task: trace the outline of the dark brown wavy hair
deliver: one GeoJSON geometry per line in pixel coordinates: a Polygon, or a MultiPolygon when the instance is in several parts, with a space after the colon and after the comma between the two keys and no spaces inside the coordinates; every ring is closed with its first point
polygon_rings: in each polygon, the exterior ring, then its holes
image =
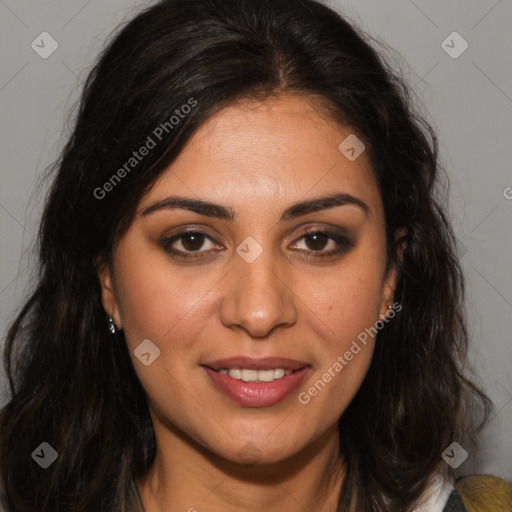
{"type": "Polygon", "coordinates": [[[398,281],[394,298],[404,309],[378,333],[372,364],[362,386],[339,421],[340,447],[347,469],[337,511],[410,511],[441,462],[440,454],[452,442],[477,432],[468,410],[479,401],[488,409],[488,400],[464,375],[467,332],[463,309],[464,281],[446,208],[445,196],[440,194],[438,151],[435,133],[420,113],[405,81],[384,56],[386,49],[330,8],[313,0],[161,0],[124,25],[112,38],[87,78],[76,115],[73,131],[61,155],[43,178],[51,180],[37,242],[39,262],[31,294],[6,334],[4,361],[10,385],[10,399],[1,411],[0,476],[8,512],[106,512],[118,509],[131,482],[145,473],[155,457],[155,438],[143,389],[134,371],[122,331],[114,337],[108,332],[95,264],[98,255],[110,260],[113,248],[132,221],[138,202],[173,161],[196,130],[214,114],[238,99],[264,99],[279,93],[321,98],[326,115],[357,133],[365,143],[385,208],[388,262],[398,265],[398,281]],[[162,138],[161,142],[101,199],[97,187],[102,187],[162,123],[193,97],[198,105],[162,138]],[[58,451],[58,459],[45,471],[31,460],[31,453],[44,440],[58,451]],[[393,237],[394,229],[405,226],[408,230],[401,260],[393,237]]]}

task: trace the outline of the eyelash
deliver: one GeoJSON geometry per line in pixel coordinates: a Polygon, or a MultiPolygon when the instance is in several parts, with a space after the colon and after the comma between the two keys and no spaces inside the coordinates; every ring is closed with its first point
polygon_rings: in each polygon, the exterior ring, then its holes
{"type": "MultiPolygon", "coordinates": [[[[318,251],[306,251],[300,250],[300,252],[305,252],[307,261],[317,259],[330,257],[344,253],[356,246],[347,237],[336,233],[313,229],[302,234],[294,243],[301,240],[306,237],[314,235],[323,235],[327,237],[327,240],[332,240],[339,244],[337,248],[326,253],[318,251]]],[[[188,259],[204,257],[207,254],[216,251],[196,251],[191,253],[187,253],[183,251],[172,248],[173,243],[182,239],[187,235],[200,235],[213,242],[216,242],[209,235],[201,231],[189,230],[191,231],[182,231],[169,238],[162,240],[161,244],[165,250],[173,256],[184,259],[188,259]]]]}

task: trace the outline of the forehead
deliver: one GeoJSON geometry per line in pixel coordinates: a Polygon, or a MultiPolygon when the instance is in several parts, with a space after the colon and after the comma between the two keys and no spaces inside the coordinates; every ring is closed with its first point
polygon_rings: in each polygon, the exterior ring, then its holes
{"type": "Polygon", "coordinates": [[[283,95],[262,101],[246,100],[232,104],[214,115],[195,132],[175,161],[161,176],[141,203],[142,207],[150,201],[178,193],[198,198],[214,200],[242,208],[251,204],[259,209],[281,198],[285,201],[294,201],[299,198],[340,191],[360,197],[372,207],[380,208],[380,196],[374,176],[365,151],[352,162],[340,151],[339,146],[347,137],[355,135],[349,127],[342,126],[325,116],[321,105],[313,98],[289,95],[283,95]]]}

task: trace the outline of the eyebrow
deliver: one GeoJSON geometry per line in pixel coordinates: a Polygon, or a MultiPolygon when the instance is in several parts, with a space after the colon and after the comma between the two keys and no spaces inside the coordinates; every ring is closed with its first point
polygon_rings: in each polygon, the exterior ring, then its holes
{"type": "MultiPolygon", "coordinates": [[[[235,220],[235,214],[232,208],[198,199],[176,196],[171,196],[161,200],[157,201],[143,209],[140,216],[145,216],[154,212],[167,209],[183,209],[191,211],[204,216],[227,220],[235,220]]],[[[296,202],[284,210],[280,220],[282,221],[301,216],[311,213],[340,206],[351,205],[361,208],[365,214],[369,214],[369,208],[367,204],[360,199],[347,193],[337,193],[314,198],[301,202],[296,202]]]]}

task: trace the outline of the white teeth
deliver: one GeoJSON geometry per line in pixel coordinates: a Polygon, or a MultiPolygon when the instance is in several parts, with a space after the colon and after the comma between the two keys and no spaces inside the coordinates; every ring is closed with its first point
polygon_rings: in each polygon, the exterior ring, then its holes
{"type": "Polygon", "coordinates": [[[265,382],[270,382],[274,380],[274,370],[270,369],[271,370],[259,370],[258,373],[258,380],[265,382]]]}
{"type": "Polygon", "coordinates": [[[274,370],[274,379],[279,379],[283,377],[285,373],[284,369],[280,368],[274,370]]]}
{"type": "Polygon", "coordinates": [[[292,370],[286,370],[282,368],[277,368],[275,369],[258,370],[246,369],[222,369],[218,370],[220,374],[227,375],[233,379],[242,380],[245,382],[271,382],[280,379],[289,374],[292,373],[292,370]]]}
{"type": "Polygon", "coordinates": [[[232,378],[240,380],[242,378],[241,374],[241,370],[237,369],[230,369],[228,372],[229,376],[232,378]]]}
{"type": "Polygon", "coordinates": [[[241,369],[240,371],[241,375],[241,379],[245,382],[253,382],[257,380],[258,380],[258,373],[260,373],[256,370],[241,369]]]}

